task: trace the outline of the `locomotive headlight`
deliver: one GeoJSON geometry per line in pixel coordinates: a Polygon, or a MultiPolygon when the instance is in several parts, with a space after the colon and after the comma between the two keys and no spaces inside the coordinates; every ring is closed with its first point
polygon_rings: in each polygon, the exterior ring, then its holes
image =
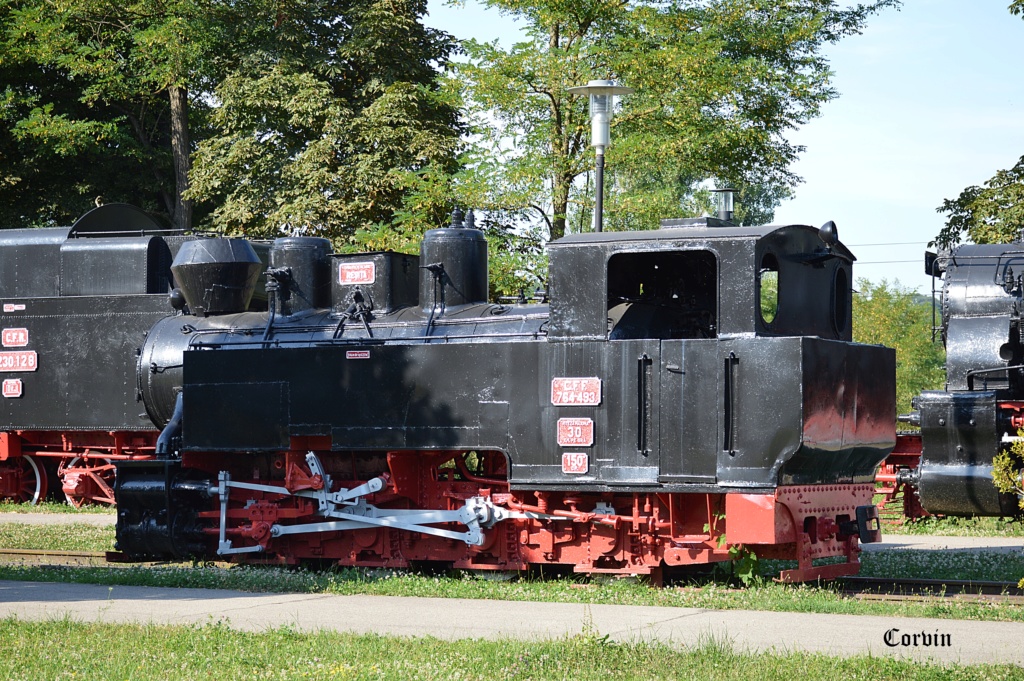
{"type": "Polygon", "coordinates": [[[616,85],[613,80],[590,80],[586,86],[568,88],[568,94],[589,96],[589,109],[591,125],[591,146],[595,147],[596,155],[594,229],[598,232],[602,231],[603,217],[603,186],[604,150],[610,143],[610,123],[613,112],[613,96],[633,93],[635,89],[616,85]]]}

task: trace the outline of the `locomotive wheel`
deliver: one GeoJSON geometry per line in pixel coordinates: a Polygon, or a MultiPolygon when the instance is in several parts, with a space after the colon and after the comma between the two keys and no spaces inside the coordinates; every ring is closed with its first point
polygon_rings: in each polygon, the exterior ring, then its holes
{"type": "Polygon", "coordinates": [[[20,457],[11,459],[0,465],[0,490],[7,490],[3,497],[21,503],[38,504],[46,498],[48,487],[48,478],[45,469],[30,456],[25,455],[20,457]]]}
{"type": "Polygon", "coordinates": [[[77,509],[86,504],[98,504],[115,505],[113,486],[115,475],[115,466],[108,458],[76,457],[66,461],[62,461],[58,469],[58,474],[67,503],[77,509]]]}

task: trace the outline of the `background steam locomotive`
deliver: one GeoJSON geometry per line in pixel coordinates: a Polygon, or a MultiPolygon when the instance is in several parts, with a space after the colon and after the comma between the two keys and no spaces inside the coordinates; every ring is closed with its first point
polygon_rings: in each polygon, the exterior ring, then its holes
{"type": "Polygon", "coordinates": [[[1020,514],[1017,495],[1000,494],[993,482],[993,458],[1011,447],[1024,423],[1024,327],[1021,316],[1024,306],[1024,249],[1020,243],[992,245],[962,245],[947,253],[926,255],[926,270],[934,277],[942,277],[941,322],[938,330],[946,347],[946,384],[944,390],[925,391],[914,400],[914,412],[899,419],[920,427],[920,433],[900,435],[896,450],[887,460],[880,475],[894,496],[902,492],[905,516],[916,517],[927,513],[956,515],[1015,516],[1020,514]]]}
{"type": "Polygon", "coordinates": [[[103,206],[63,233],[9,233],[2,247],[3,327],[19,344],[2,366],[19,388],[3,401],[1,475],[27,489],[26,457],[60,450],[113,460],[117,468],[118,548],[130,558],[213,557],[252,562],[335,561],[345,565],[404,566],[414,561],[437,561],[463,568],[513,570],[539,565],[567,566],[579,572],[660,575],[665,568],[727,560],[734,545],[799,562],[783,579],[812,579],[856,572],[859,541],[878,540],[873,497],[875,468],[895,444],[894,352],[851,342],[852,255],[838,240],[833,225],[740,227],[713,219],[667,221],[655,232],[575,234],[550,244],[549,305],[500,305],[487,302],[487,241],[457,215],[451,226],[426,233],[419,257],[394,253],[332,254],[326,239],[282,238],[270,245],[267,264],[246,240],[157,235],[131,228],[103,206]],[[20,284],[25,248],[51,254],[45,284],[20,284]],[[760,304],[765,273],[778,273],[777,307],[766,315],[760,304]],[[251,301],[264,273],[266,302],[251,301]],[[815,559],[842,555],[846,562],[820,566],[815,559]],[[134,236],[101,233],[98,223],[134,236]]]}

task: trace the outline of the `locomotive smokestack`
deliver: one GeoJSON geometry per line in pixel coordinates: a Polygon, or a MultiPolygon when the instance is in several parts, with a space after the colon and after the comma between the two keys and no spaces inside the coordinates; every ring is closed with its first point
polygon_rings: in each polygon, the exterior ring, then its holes
{"type": "Polygon", "coordinates": [[[262,264],[249,242],[243,239],[214,238],[189,241],[183,244],[171,266],[173,276],[191,311],[194,315],[227,314],[245,311],[254,293],[262,264]]]}

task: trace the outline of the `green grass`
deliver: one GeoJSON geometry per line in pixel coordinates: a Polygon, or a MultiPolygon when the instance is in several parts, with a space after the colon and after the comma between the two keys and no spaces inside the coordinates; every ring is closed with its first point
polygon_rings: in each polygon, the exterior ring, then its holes
{"type": "MultiPolygon", "coordinates": [[[[1024,621],[1024,609],[1014,605],[946,600],[938,602],[861,602],[838,593],[836,585],[814,586],[790,586],[771,583],[770,578],[793,563],[764,560],[760,566],[763,579],[748,589],[731,588],[727,573],[695,581],[693,587],[653,589],[632,579],[606,583],[588,583],[584,578],[548,580],[525,577],[505,583],[495,582],[478,575],[426,575],[413,572],[353,569],[313,572],[302,570],[249,567],[103,567],[47,568],[0,565],[0,579],[170,587],[215,588],[259,592],[324,593],[623,604],[709,608],[889,615],[989,620],[1024,621]]],[[[1018,581],[1024,574],[1024,555],[1017,553],[892,550],[862,554],[861,576],[1018,581]]],[[[114,528],[79,524],[38,526],[9,523],[0,525],[0,548],[103,551],[113,548],[114,528]]]]}
{"type": "Polygon", "coordinates": [[[178,626],[85,624],[65,620],[38,622],[0,619],[0,647],[4,652],[3,676],[13,679],[173,679],[185,681],[196,679],[381,679],[479,679],[489,681],[520,679],[700,679],[790,681],[794,678],[899,680],[1024,679],[1024,669],[1010,665],[959,666],[909,662],[883,657],[832,658],[824,655],[801,653],[749,655],[735,651],[727,642],[709,640],[684,650],[657,644],[613,642],[586,629],[578,634],[551,641],[481,640],[448,642],[429,637],[407,638],[325,632],[303,633],[287,627],[257,634],[235,631],[219,621],[200,626],[178,626]]]}
{"type": "Polygon", "coordinates": [[[987,518],[937,517],[932,516],[916,520],[899,523],[884,522],[882,528],[883,534],[896,534],[950,536],[1020,537],[1024,539],[1024,524],[1020,520],[1001,518],[987,518]]]}
{"type": "Polygon", "coordinates": [[[96,526],[80,523],[53,525],[33,525],[18,523],[0,523],[0,549],[29,549],[63,551],[112,551],[114,546],[115,530],[113,526],[96,526]]]}
{"type": "Polygon", "coordinates": [[[30,513],[87,514],[100,514],[113,515],[117,512],[111,507],[104,505],[88,505],[76,508],[64,502],[48,501],[35,505],[23,503],[14,503],[8,500],[0,500],[0,513],[17,513],[21,514],[30,513]]]}
{"type": "Polygon", "coordinates": [[[257,592],[317,593],[554,602],[807,612],[1001,621],[1024,621],[1024,609],[1014,604],[952,600],[884,602],[862,601],[841,594],[836,584],[791,586],[765,582],[741,589],[714,581],[691,587],[655,589],[633,579],[598,584],[569,579],[538,580],[524,577],[510,582],[494,582],[475,575],[432,576],[399,571],[377,571],[344,569],[328,572],[252,567],[219,568],[211,567],[86,567],[66,568],[0,566],[0,580],[15,580],[181,588],[226,589],[257,592]]]}

